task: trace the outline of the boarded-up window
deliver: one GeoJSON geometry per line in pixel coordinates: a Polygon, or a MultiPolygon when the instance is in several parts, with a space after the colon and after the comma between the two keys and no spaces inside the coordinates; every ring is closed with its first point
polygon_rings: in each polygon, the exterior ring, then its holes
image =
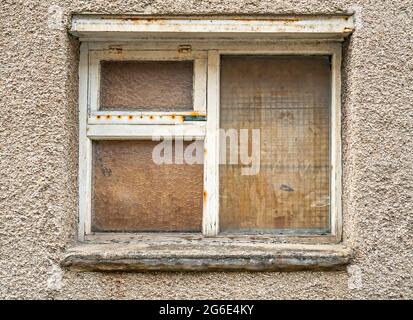
{"type": "Polygon", "coordinates": [[[224,56],[221,61],[221,108],[220,121],[222,129],[261,129],[260,172],[256,175],[241,175],[242,164],[228,164],[220,166],[220,232],[235,232],[264,233],[296,230],[303,232],[307,230],[323,232],[329,230],[329,213],[330,203],[329,196],[330,180],[329,150],[331,82],[329,56],[224,56]]]}
{"type": "Polygon", "coordinates": [[[101,87],[100,91],[101,97],[100,110],[119,110],[172,111],[193,110],[193,61],[101,61],[101,87]]]}
{"type": "MultiPolygon", "coordinates": [[[[157,164],[153,161],[152,154],[154,147],[160,142],[152,141],[138,141],[95,141],[93,147],[93,198],[92,231],[130,231],[200,232],[202,223],[203,173],[203,165],[197,164],[178,164],[183,161],[174,160],[174,164],[157,164]]],[[[184,142],[182,147],[186,148],[191,142],[184,142]]],[[[171,156],[175,159],[175,147],[171,156]]]]}

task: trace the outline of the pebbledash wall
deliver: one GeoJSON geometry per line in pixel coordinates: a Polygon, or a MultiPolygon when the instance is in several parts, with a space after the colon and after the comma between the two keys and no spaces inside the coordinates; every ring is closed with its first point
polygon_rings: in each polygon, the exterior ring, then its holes
{"type": "Polygon", "coordinates": [[[255,0],[208,1],[184,0],[121,0],[112,1],[68,0],[62,1],[2,0],[0,6],[0,213],[0,298],[116,298],[150,299],[155,298],[270,298],[413,298],[413,159],[413,4],[411,0],[382,1],[304,0],[299,1],[255,0]],[[75,244],[77,231],[78,69],[79,41],[67,34],[71,16],[75,13],[90,13],[171,15],[227,14],[248,15],[271,14],[331,14],[354,11],[356,19],[356,30],[344,45],[343,88],[343,165],[344,243],[353,249],[354,259],[345,272],[296,272],[236,273],[232,272],[172,273],[77,273],[61,269],[59,264],[66,249],[75,244]]]}

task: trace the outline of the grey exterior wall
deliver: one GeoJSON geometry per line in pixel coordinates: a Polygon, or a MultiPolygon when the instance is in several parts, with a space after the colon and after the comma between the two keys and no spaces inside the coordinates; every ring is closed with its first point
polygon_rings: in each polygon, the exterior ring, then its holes
{"type": "Polygon", "coordinates": [[[262,298],[413,298],[412,150],[413,114],[413,5],[411,0],[381,1],[263,0],[200,1],[190,0],[126,0],[104,1],[68,0],[62,1],[2,0],[0,6],[0,262],[0,298],[262,298]],[[65,249],[75,244],[77,229],[77,146],[78,42],[66,32],[72,13],[161,14],[331,14],[355,9],[358,28],[344,46],[343,92],[344,182],[344,242],[354,250],[355,258],[348,270],[340,272],[241,273],[77,273],[60,270],[59,262],[65,249]],[[62,23],[48,23],[50,5],[58,5],[63,11],[62,23]]]}

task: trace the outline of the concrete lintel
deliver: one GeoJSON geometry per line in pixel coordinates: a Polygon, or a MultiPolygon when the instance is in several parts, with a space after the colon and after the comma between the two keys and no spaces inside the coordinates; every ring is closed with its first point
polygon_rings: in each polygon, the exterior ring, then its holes
{"type": "Polygon", "coordinates": [[[119,39],[160,38],[183,38],[200,39],[204,38],[225,39],[234,38],[238,39],[283,38],[343,38],[354,32],[354,21],[353,16],[343,15],[309,16],[282,16],[253,18],[247,17],[156,17],[134,16],[88,15],[75,15],[72,19],[72,23],[69,33],[84,40],[115,38],[119,39]]]}

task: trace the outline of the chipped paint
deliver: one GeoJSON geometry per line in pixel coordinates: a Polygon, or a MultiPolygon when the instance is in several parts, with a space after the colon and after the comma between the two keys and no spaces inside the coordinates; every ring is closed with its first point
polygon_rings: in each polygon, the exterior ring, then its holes
{"type": "Polygon", "coordinates": [[[113,113],[103,113],[96,115],[92,115],[88,120],[88,124],[143,124],[147,123],[154,124],[181,124],[185,122],[192,122],[196,121],[199,122],[206,121],[206,116],[202,115],[202,113],[196,112],[183,112],[183,114],[139,114],[135,113],[131,114],[125,113],[126,112],[120,114],[115,112],[113,113]]]}
{"type": "MultiPolygon", "coordinates": [[[[321,37],[342,38],[354,30],[354,25],[353,17],[348,15],[328,16],[300,16],[257,18],[242,18],[198,17],[198,19],[177,17],[169,19],[155,17],[151,18],[132,16],[126,18],[122,17],[106,17],[102,22],[102,16],[94,15],[74,15],[70,32],[70,34],[84,38],[93,37],[106,37],[109,33],[112,37],[117,34],[121,37],[131,33],[136,37],[172,37],[184,33],[189,36],[192,34],[198,37],[212,37],[216,38],[232,36],[239,38],[246,37],[262,38],[269,37],[284,37],[287,33],[289,38],[293,36],[315,38],[321,37]]],[[[182,53],[188,53],[192,49],[187,45],[183,45],[177,50],[182,53]]],[[[119,53],[119,48],[114,48],[115,52],[119,53]]]]}
{"type": "Polygon", "coordinates": [[[184,116],[184,120],[187,121],[206,121],[206,116],[184,116]]]}
{"type": "Polygon", "coordinates": [[[343,30],[344,33],[350,33],[354,32],[355,29],[350,27],[345,27],[343,30]]]}
{"type": "Polygon", "coordinates": [[[178,52],[181,53],[185,54],[186,53],[190,53],[192,50],[192,46],[190,45],[180,45],[178,49],[178,52]]]}

